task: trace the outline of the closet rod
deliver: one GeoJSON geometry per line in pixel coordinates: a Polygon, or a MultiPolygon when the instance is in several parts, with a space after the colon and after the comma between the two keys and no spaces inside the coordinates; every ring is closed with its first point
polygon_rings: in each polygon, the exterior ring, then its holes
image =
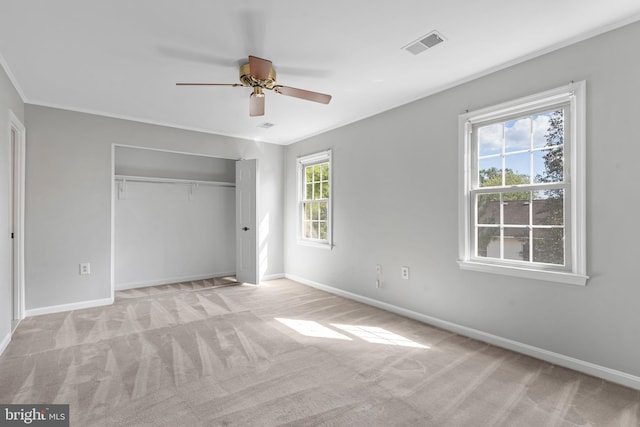
{"type": "Polygon", "coordinates": [[[179,179],[136,176],[119,175],[115,175],[114,178],[116,181],[129,182],[136,182],[159,183],[182,184],[188,184],[209,185],[225,187],[236,187],[235,183],[229,182],[214,181],[196,180],[179,179]]]}

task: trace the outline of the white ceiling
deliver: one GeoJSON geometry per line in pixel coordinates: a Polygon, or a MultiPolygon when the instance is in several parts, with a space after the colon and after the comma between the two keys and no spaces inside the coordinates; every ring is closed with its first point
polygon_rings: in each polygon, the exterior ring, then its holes
{"type": "Polygon", "coordinates": [[[640,19],[640,0],[544,0],[528,1],[502,0],[387,0],[326,0],[319,2],[292,0],[181,1],[161,0],[0,0],[0,60],[26,102],[282,144],[286,144],[350,123],[545,52],[640,19]],[[238,68],[251,55],[272,60],[280,84],[334,95],[329,106],[266,92],[266,116],[250,118],[247,112],[250,89],[226,87],[175,87],[177,81],[237,83],[238,68]],[[416,56],[400,48],[435,29],[446,38],[445,42],[416,56]],[[276,125],[269,129],[257,127],[265,121],[276,125]]]}

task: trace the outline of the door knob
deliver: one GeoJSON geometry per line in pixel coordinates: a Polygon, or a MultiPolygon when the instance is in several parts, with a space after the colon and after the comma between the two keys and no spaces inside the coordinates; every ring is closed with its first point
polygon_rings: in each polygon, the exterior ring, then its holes
{"type": "Polygon", "coordinates": [[[249,229],[249,228],[245,226],[245,227],[242,228],[243,231],[248,231],[249,229]]]}

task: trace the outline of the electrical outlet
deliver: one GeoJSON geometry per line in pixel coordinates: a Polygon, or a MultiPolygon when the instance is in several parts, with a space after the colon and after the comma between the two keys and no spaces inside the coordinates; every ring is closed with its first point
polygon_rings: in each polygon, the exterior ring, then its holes
{"type": "Polygon", "coordinates": [[[376,264],[376,288],[380,288],[381,286],[381,266],[380,264],[376,264]]]}
{"type": "Polygon", "coordinates": [[[80,263],[79,266],[79,274],[82,275],[89,275],[90,273],[90,263],[80,263]]]}
{"type": "Polygon", "coordinates": [[[407,280],[409,279],[409,267],[405,266],[404,265],[401,269],[401,278],[407,280]]]}

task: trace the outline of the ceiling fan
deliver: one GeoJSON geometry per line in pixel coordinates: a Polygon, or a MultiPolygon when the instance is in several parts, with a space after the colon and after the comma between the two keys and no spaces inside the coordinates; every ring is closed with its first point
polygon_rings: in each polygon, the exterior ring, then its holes
{"type": "Polygon", "coordinates": [[[176,83],[177,86],[221,86],[244,87],[252,88],[253,92],[250,95],[250,116],[262,116],[265,112],[265,98],[264,89],[271,90],[277,93],[284,95],[325,104],[329,103],[331,99],[331,95],[324,94],[320,93],[276,84],[276,73],[271,61],[253,56],[249,56],[249,62],[241,66],[239,74],[241,83],[234,83],[230,84],[222,83],[176,83]]]}

